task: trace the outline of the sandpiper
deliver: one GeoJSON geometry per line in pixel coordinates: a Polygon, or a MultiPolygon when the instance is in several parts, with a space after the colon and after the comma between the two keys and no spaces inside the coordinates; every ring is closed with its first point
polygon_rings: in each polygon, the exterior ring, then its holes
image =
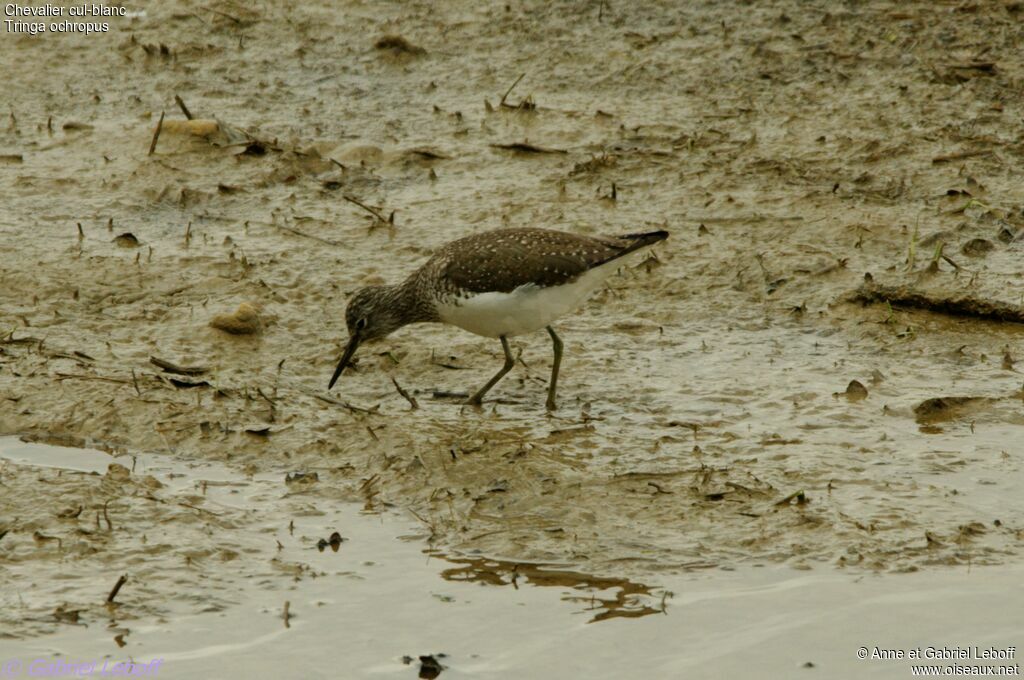
{"type": "Polygon", "coordinates": [[[548,410],[556,409],[555,397],[563,344],[550,323],[574,309],[617,268],[619,258],[668,238],[666,230],[619,236],[587,236],[535,228],[513,228],[485,232],[449,242],[401,284],[364,287],[355,293],[346,308],[346,322],[350,338],[327,388],[331,390],[361,343],[380,339],[405,325],[422,322],[440,322],[454,325],[478,335],[500,339],[506,360],[502,368],[465,403],[479,406],[485,394],[510,371],[514,364],[507,338],[546,328],[553,342],[554,358],[546,405],[548,410]]]}

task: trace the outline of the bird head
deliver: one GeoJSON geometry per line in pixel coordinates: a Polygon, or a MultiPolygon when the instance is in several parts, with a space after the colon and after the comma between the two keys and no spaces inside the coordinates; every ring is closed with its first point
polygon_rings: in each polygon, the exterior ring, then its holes
{"type": "Polygon", "coordinates": [[[349,341],[330,381],[328,389],[331,389],[349,363],[356,350],[362,343],[375,341],[386,337],[404,324],[398,313],[398,309],[391,299],[394,287],[390,286],[370,286],[359,289],[348,303],[345,316],[349,335],[349,341]]]}

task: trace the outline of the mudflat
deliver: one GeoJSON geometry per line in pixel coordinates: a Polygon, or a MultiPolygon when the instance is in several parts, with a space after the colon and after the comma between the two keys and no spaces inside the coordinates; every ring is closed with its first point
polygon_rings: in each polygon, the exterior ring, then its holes
{"type": "MultiPolygon", "coordinates": [[[[1021,9],[1018,3],[570,3],[243,3],[142,2],[96,33],[3,33],[0,44],[7,93],[0,130],[0,434],[131,455],[141,451],[278,478],[281,494],[301,494],[297,518],[348,500],[416,519],[425,545],[448,554],[564,564],[577,571],[656,583],[659,574],[784,564],[800,569],[896,572],[1018,564],[1022,540],[1022,280],[1021,9]],[[347,338],[343,313],[348,296],[362,285],[398,281],[449,239],[505,226],[545,227],[592,235],[668,229],[672,236],[556,326],[565,343],[557,413],[543,411],[551,348],[545,333],[514,339],[519,364],[478,411],[449,398],[481,385],[503,361],[499,343],[435,324],[411,327],[362,352],[331,393],[325,387],[347,338]]],[[[31,604],[0,608],[5,635],[34,635],[63,625],[51,612],[86,607],[79,583],[106,583],[130,567],[148,569],[143,618],[166,614],[156,602],[189,582],[188,612],[227,606],[247,574],[263,574],[276,551],[272,538],[251,544],[251,532],[268,530],[257,499],[232,510],[204,506],[204,490],[174,489],[119,460],[102,475],[8,463],[0,469],[0,574],[21,584],[38,575],[31,604]],[[197,559],[212,579],[189,580],[197,559]]],[[[301,554],[269,579],[301,575],[301,554]]]]}

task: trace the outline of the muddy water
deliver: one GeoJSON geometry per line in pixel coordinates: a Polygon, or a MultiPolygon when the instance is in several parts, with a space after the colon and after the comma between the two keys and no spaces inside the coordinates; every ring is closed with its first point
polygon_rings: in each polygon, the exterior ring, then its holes
{"type": "Polygon", "coordinates": [[[49,559],[21,559],[40,550],[15,541],[7,550],[4,580],[26,585],[17,592],[4,589],[5,629],[20,619],[52,633],[41,637],[0,639],[0,661],[59,660],[71,664],[159,663],[159,676],[226,678],[257,671],[283,677],[336,677],[415,677],[427,655],[441,663],[444,677],[563,677],[584,673],[589,677],[669,677],[714,666],[724,677],[757,666],[763,677],[786,677],[811,663],[831,677],[906,677],[909,661],[857,660],[859,646],[899,648],[977,645],[1004,649],[1018,643],[1024,628],[1006,597],[1022,576],[1019,566],[952,570],[889,577],[802,572],[781,568],[694,571],[688,575],[658,575],[658,587],[612,578],[596,578],[565,567],[424,552],[416,527],[393,512],[367,513],[351,503],[321,503],[310,513],[300,489],[282,490],[273,475],[243,476],[219,464],[185,463],[158,454],[112,459],[104,452],[22,443],[0,439],[5,481],[17,472],[32,475],[36,487],[60,488],[61,503],[76,503],[73,478],[90,478],[101,484],[117,476],[118,465],[134,465],[135,475],[147,480],[149,503],[124,513],[125,496],[111,509],[114,528],[55,548],[49,559]],[[205,534],[220,540],[220,554],[196,556],[202,545],[177,522],[162,522],[158,539],[137,540],[140,527],[152,526],[160,507],[178,504],[203,521],[205,534]],[[130,576],[110,604],[102,604],[115,576],[125,570],[130,576]],[[52,599],[91,603],[43,613],[39,605],[52,599]],[[100,559],[82,549],[83,542],[106,541],[108,553],[100,559]],[[342,538],[336,550],[323,538],[336,530],[342,538]]]}
{"type": "MultiPolygon", "coordinates": [[[[1020,324],[852,301],[864,281],[1019,307],[1021,239],[1019,22],[1008,5],[835,7],[825,3],[619,5],[370,3],[238,6],[146,2],[101,35],[3,35],[0,57],[10,80],[7,121],[0,124],[0,432],[121,454],[159,453],[175,464],[216,464],[268,484],[246,511],[226,507],[215,522],[194,507],[200,491],[168,504],[147,499],[171,492],[137,472],[79,476],[8,466],[0,508],[22,583],[34,569],[55,569],[67,549],[107,566],[115,581],[124,554],[149,573],[178,574],[156,582],[149,603],[181,590],[195,561],[223,588],[200,595],[186,587],[173,612],[140,603],[142,620],[228,610],[245,597],[234,574],[281,529],[274,498],[288,492],[285,475],[301,474],[298,518],[350,501],[416,521],[427,548],[515,563],[527,561],[658,589],[670,579],[706,570],[772,568],[864,573],[1016,568],[1022,543],[1020,324]],[[466,410],[434,393],[471,391],[501,364],[498,344],[442,327],[408,328],[365,352],[329,396],[324,388],[346,337],[342,314],[347,296],[361,285],[397,280],[452,237],[503,226],[545,226],[590,234],[669,228],[653,259],[634,263],[559,328],[566,345],[557,415],[542,411],[549,353],[544,333],[515,340],[522,360],[482,411],[466,410]],[[245,303],[258,312],[258,333],[233,336],[208,324],[245,303]],[[157,120],[183,121],[175,93],[197,118],[221,121],[208,137],[169,123],[149,153],[157,120]],[[184,376],[166,373],[150,357],[207,370],[184,376]],[[373,45],[384,34],[400,34],[418,49],[373,45]],[[392,377],[418,399],[416,411],[393,389],[392,377]],[[177,543],[145,548],[167,531],[177,543]],[[119,514],[149,518],[131,526],[119,514]]],[[[53,629],[56,606],[103,615],[71,579],[50,582],[11,623],[10,635],[29,636],[53,629]]],[[[239,572],[257,580],[270,568],[258,560],[239,572]]]]}

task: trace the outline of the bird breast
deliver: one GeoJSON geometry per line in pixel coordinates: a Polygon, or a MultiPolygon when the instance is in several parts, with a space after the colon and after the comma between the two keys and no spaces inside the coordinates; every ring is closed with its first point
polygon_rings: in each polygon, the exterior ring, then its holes
{"type": "Polygon", "coordinates": [[[572,281],[559,285],[543,287],[531,283],[519,287],[509,292],[493,292],[475,293],[468,296],[452,296],[435,304],[441,321],[485,337],[509,337],[533,332],[549,325],[558,318],[576,309],[615,269],[611,262],[586,272],[572,281]]]}

